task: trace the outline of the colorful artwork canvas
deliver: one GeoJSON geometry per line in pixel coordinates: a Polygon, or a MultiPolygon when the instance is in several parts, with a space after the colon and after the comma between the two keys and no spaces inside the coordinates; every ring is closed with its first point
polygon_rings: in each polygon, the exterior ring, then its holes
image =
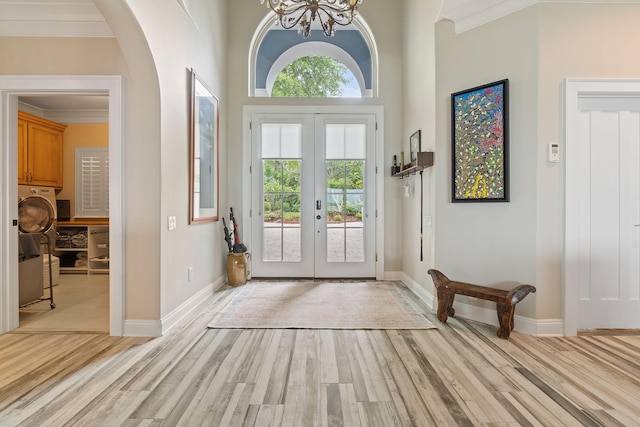
{"type": "Polygon", "coordinates": [[[508,80],[503,80],[452,94],[452,202],[489,202],[493,201],[508,202],[508,159],[507,155],[508,143],[508,80]]]}

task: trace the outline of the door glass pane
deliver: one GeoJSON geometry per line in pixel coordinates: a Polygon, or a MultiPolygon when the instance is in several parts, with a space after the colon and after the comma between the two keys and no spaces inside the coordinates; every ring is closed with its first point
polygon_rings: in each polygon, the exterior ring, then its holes
{"type": "Polygon", "coordinates": [[[364,262],[365,258],[364,249],[364,224],[363,220],[365,200],[364,184],[365,159],[365,125],[351,125],[334,124],[326,126],[325,156],[326,178],[326,206],[327,224],[326,228],[327,254],[327,262],[364,262]]]}
{"type": "Polygon", "coordinates": [[[302,126],[298,124],[292,124],[288,125],[281,125],[281,158],[301,158],[301,138],[302,126]]]}
{"type": "Polygon", "coordinates": [[[302,125],[298,124],[262,124],[262,158],[301,158],[301,139],[302,125]]]}
{"type": "Polygon", "coordinates": [[[299,262],[301,258],[301,221],[300,217],[301,189],[301,125],[295,124],[262,124],[262,131],[263,211],[263,262],[299,262]]]}
{"type": "Polygon", "coordinates": [[[262,158],[275,158],[280,157],[280,129],[279,125],[262,124],[262,137],[261,141],[262,153],[262,158]]]}
{"type": "Polygon", "coordinates": [[[325,144],[326,148],[326,159],[364,159],[366,155],[365,149],[366,145],[366,126],[363,124],[330,124],[325,126],[326,140],[325,144]]]}
{"type": "Polygon", "coordinates": [[[366,129],[365,125],[358,124],[356,125],[345,125],[345,141],[347,142],[345,145],[345,158],[358,159],[364,159],[366,155],[365,148],[365,135],[366,129]]]}
{"type": "Polygon", "coordinates": [[[326,159],[340,159],[344,158],[345,154],[344,141],[344,125],[326,125],[325,132],[326,130],[326,139],[325,143],[326,151],[326,159]]]}

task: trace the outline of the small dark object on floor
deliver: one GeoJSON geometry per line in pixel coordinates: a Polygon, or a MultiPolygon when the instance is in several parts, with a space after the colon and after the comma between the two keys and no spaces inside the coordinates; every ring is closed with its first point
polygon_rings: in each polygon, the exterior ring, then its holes
{"type": "Polygon", "coordinates": [[[438,304],[437,317],[441,322],[445,322],[449,316],[454,317],[455,311],[452,307],[455,295],[458,294],[496,302],[497,308],[497,313],[500,326],[497,332],[497,336],[504,339],[508,339],[510,334],[514,327],[514,319],[515,305],[527,296],[530,292],[536,292],[536,287],[529,285],[520,285],[510,291],[503,290],[449,280],[446,276],[439,271],[431,268],[428,272],[432,278],[437,290],[438,304]]]}

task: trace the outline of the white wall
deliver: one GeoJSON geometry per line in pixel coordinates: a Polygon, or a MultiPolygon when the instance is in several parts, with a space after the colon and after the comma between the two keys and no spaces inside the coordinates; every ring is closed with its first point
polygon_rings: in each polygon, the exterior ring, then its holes
{"type": "MultiPolygon", "coordinates": [[[[397,182],[391,179],[389,172],[393,154],[399,153],[399,144],[402,138],[402,71],[403,67],[402,42],[402,14],[403,2],[398,2],[396,7],[389,8],[385,1],[377,0],[367,0],[359,7],[359,12],[373,32],[379,51],[379,98],[370,98],[345,100],[337,99],[310,99],[248,98],[248,81],[249,53],[251,40],[258,26],[269,10],[257,0],[234,0],[229,2],[229,21],[234,24],[229,26],[228,84],[230,96],[228,105],[229,109],[229,205],[233,207],[237,216],[242,217],[242,200],[247,189],[243,189],[241,184],[243,127],[242,120],[242,109],[244,105],[380,105],[385,107],[384,163],[385,185],[385,271],[400,271],[402,267],[401,246],[401,228],[396,192],[397,182]]],[[[248,225],[244,225],[244,230],[248,230],[248,225]]]]}
{"type": "MultiPolygon", "coordinates": [[[[135,18],[124,1],[93,0],[114,33],[122,58],[125,62],[127,75],[124,82],[125,117],[124,164],[124,197],[125,281],[125,320],[143,320],[153,322],[160,318],[160,237],[158,231],[160,219],[157,215],[149,215],[150,210],[158,211],[160,203],[160,189],[157,184],[160,174],[158,143],[160,136],[160,96],[157,76],[147,42],[135,18]]],[[[114,60],[99,49],[93,49],[90,55],[103,56],[99,64],[108,64],[114,60]]],[[[83,52],[75,52],[76,62],[90,62],[83,52]]],[[[106,73],[105,68],[95,73],[106,73]]]]}
{"type": "MultiPolygon", "coordinates": [[[[403,51],[403,130],[400,144],[408,163],[409,139],[416,130],[421,130],[421,151],[435,151],[435,164],[441,163],[445,160],[436,149],[435,102],[436,98],[435,89],[436,78],[434,22],[439,11],[439,2],[426,2],[418,0],[409,0],[404,2],[403,51]]],[[[420,261],[420,231],[421,213],[420,200],[421,182],[419,174],[396,181],[393,197],[401,207],[402,241],[402,271],[428,293],[433,293],[433,284],[426,271],[433,266],[433,225],[429,225],[429,218],[434,221],[434,186],[435,168],[430,168],[423,171],[423,194],[422,219],[423,239],[422,243],[423,261],[420,261]],[[411,189],[411,197],[405,198],[403,194],[405,184],[409,184],[411,189]]]]}
{"type": "MultiPolygon", "coordinates": [[[[436,5],[414,0],[403,1],[401,6],[388,11],[384,2],[372,0],[362,3],[361,14],[372,29],[380,50],[380,98],[345,101],[350,104],[385,106],[385,209],[386,271],[402,271],[428,289],[431,283],[424,274],[430,263],[455,279],[487,284],[515,281],[537,285],[539,291],[519,305],[518,314],[538,319],[561,318],[562,188],[562,165],[549,165],[544,161],[546,142],[561,140],[560,83],[564,77],[637,77],[640,71],[639,60],[632,56],[638,36],[638,6],[630,5],[545,4],[529,8],[476,29],[455,36],[451,22],[435,24],[435,38],[429,27],[436,5]],[[504,78],[510,78],[510,129],[511,203],[451,204],[450,199],[450,93],[504,78]],[[423,149],[436,148],[436,166],[425,174],[425,212],[433,212],[433,230],[425,229],[425,262],[418,261],[419,193],[409,200],[401,198],[402,182],[386,176],[392,155],[408,148],[408,137],[418,128],[423,130],[423,149]]],[[[161,215],[157,220],[162,238],[162,264],[172,263],[173,267],[162,267],[163,315],[222,272],[222,240],[218,223],[180,231],[186,227],[186,185],[183,167],[176,165],[175,159],[185,155],[185,109],[172,107],[184,101],[185,91],[180,82],[185,67],[196,67],[221,98],[222,126],[226,109],[228,120],[228,137],[221,133],[221,156],[227,156],[228,167],[221,170],[221,214],[233,205],[240,216],[243,191],[239,178],[242,167],[242,106],[260,104],[338,104],[341,100],[288,100],[248,97],[248,51],[255,29],[268,10],[255,6],[255,0],[236,0],[229,2],[228,55],[225,48],[227,5],[186,2],[197,11],[196,25],[190,24],[172,1],[164,0],[163,7],[150,6],[141,0],[130,0],[143,25],[158,69],[162,99],[162,119],[162,192],[161,215]],[[179,217],[178,232],[164,232],[165,217],[172,213],[179,217]],[[186,268],[194,262],[196,273],[196,283],[186,283],[186,268]],[[208,32],[214,41],[211,46],[198,37],[208,32]],[[228,185],[229,197],[226,201],[224,185],[228,185]],[[189,251],[192,246],[203,255],[189,251]]]]}
{"type": "MultiPolygon", "coordinates": [[[[640,73],[640,58],[628,53],[635,51],[640,37],[640,7],[635,4],[544,4],[531,7],[470,31],[455,35],[452,22],[445,21],[436,24],[437,104],[435,215],[435,266],[454,279],[483,284],[498,284],[512,281],[534,284],[538,291],[518,306],[518,314],[538,320],[562,319],[564,208],[563,157],[558,164],[546,163],[546,145],[552,142],[563,142],[562,115],[562,81],[568,77],[638,77],[640,73]],[[451,171],[450,140],[450,93],[498,80],[510,78],[510,151],[511,203],[454,204],[450,202],[451,171]]],[[[468,303],[491,308],[487,303],[466,299],[468,303]]]]}
{"type": "MultiPolygon", "coordinates": [[[[226,2],[186,1],[193,19],[173,0],[149,1],[139,0],[94,0],[96,5],[107,21],[116,38],[58,38],[0,37],[0,74],[92,75],[122,75],[124,79],[125,118],[124,165],[124,223],[126,255],[125,321],[143,325],[138,333],[154,333],[160,331],[160,321],[176,311],[200,291],[212,284],[221,282],[224,276],[224,243],[219,222],[188,227],[188,153],[189,69],[193,67],[217,94],[221,102],[221,153],[225,156],[226,142],[226,2]],[[178,217],[178,229],[169,233],[166,228],[166,218],[169,214],[178,217]],[[195,274],[193,281],[187,282],[187,269],[193,265],[195,274]]],[[[226,168],[223,160],[220,174],[221,204],[226,204],[226,168]]]]}
{"type": "MultiPolygon", "coordinates": [[[[436,141],[437,159],[435,167],[435,267],[454,280],[489,285],[504,282],[517,282],[538,285],[538,293],[519,304],[518,315],[535,317],[536,302],[548,298],[550,289],[536,280],[537,181],[536,176],[538,93],[538,25],[536,8],[529,8],[473,30],[455,35],[453,23],[446,21],[436,24],[436,98],[437,120],[436,141]],[[500,80],[506,78],[510,81],[509,119],[510,123],[509,159],[510,163],[510,203],[451,203],[451,128],[450,97],[451,93],[500,80]]],[[[482,301],[477,302],[495,311],[495,307],[482,301]]]]}
{"type": "Polygon", "coordinates": [[[117,74],[125,76],[125,144],[126,318],[156,321],[172,313],[192,296],[224,276],[224,243],[219,222],[188,227],[188,69],[194,67],[221,99],[221,129],[220,214],[226,214],[232,205],[240,216],[244,190],[238,178],[242,167],[242,105],[309,104],[383,105],[385,109],[385,255],[387,272],[401,271],[431,292],[431,283],[424,272],[432,265],[457,280],[488,284],[513,281],[534,284],[539,291],[519,305],[518,314],[537,319],[561,318],[563,213],[563,166],[545,163],[545,144],[562,140],[560,109],[561,81],[566,77],[635,77],[640,76],[640,59],[634,54],[640,34],[640,8],[633,4],[545,4],[534,6],[457,36],[450,21],[435,24],[435,37],[430,28],[436,5],[416,0],[405,0],[390,11],[381,0],[364,1],[360,12],[372,30],[379,46],[379,98],[356,100],[289,100],[248,97],[248,50],[253,33],[268,10],[255,6],[256,0],[235,0],[230,2],[186,1],[191,17],[173,0],[94,0],[118,39],[88,39],[0,38],[0,74],[117,74]],[[510,135],[511,203],[450,203],[450,93],[505,78],[510,78],[510,135]],[[425,262],[419,262],[419,182],[413,177],[414,197],[406,200],[401,195],[403,182],[387,176],[393,154],[408,150],[408,138],[417,128],[423,131],[423,149],[436,149],[435,166],[425,174],[425,213],[433,213],[433,229],[425,228],[425,262]],[[178,217],[178,230],[166,232],[166,216],[178,217]],[[194,266],[195,280],[187,282],[187,267],[194,266]]]}
{"type": "Polygon", "coordinates": [[[562,153],[559,165],[553,165],[546,162],[546,143],[559,142],[563,154],[564,132],[561,113],[562,81],[566,78],[640,78],[640,57],[634,53],[638,51],[640,36],[640,4],[629,4],[543,4],[537,7],[539,26],[539,85],[537,157],[537,285],[546,288],[544,303],[537,306],[537,318],[562,317],[564,286],[563,276],[564,206],[564,158],[562,153]]]}
{"type": "MultiPolygon", "coordinates": [[[[149,112],[154,110],[152,101],[149,108],[140,108],[149,100],[153,101],[153,95],[145,86],[145,82],[154,81],[146,75],[138,80],[144,72],[144,67],[138,67],[138,71],[130,72],[116,39],[98,38],[51,38],[29,37],[0,37],[0,51],[8,60],[0,60],[0,73],[12,75],[30,74],[53,75],[122,75],[125,82],[126,99],[125,141],[144,141],[139,143],[125,142],[125,173],[128,179],[125,191],[126,206],[125,217],[126,222],[125,227],[136,232],[129,233],[125,241],[129,257],[125,270],[127,288],[125,292],[131,302],[125,308],[125,318],[150,319],[159,317],[159,292],[158,282],[159,272],[146,272],[139,266],[153,264],[153,250],[143,251],[135,245],[141,245],[136,233],[144,233],[151,248],[159,246],[153,236],[143,231],[150,224],[149,217],[136,222],[136,213],[144,211],[137,206],[148,206],[153,204],[149,200],[154,192],[148,192],[139,197],[131,196],[136,186],[149,187],[148,179],[153,179],[153,164],[147,168],[146,174],[134,167],[137,159],[144,159],[149,151],[144,147],[145,135],[149,138],[153,135],[153,127],[149,123],[149,112]],[[144,295],[145,299],[135,298],[138,291],[140,296],[144,295]],[[137,300],[142,304],[134,304],[137,300]]],[[[128,47],[136,46],[136,39],[128,36],[128,47]]],[[[136,53],[142,62],[144,55],[136,53]]],[[[120,15],[121,22],[125,22],[125,18],[120,15]]],[[[65,168],[74,166],[65,164],[65,168]]]]}
{"type": "MultiPolygon", "coordinates": [[[[223,279],[225,254],[221,223],[216,222],[188,225],[189,155],[189,70],[193,68],[220,99],[220,151],[223,156],[227,145],[226,119],[227,115],[226,65],[227,47],[227,2],[196,0],[186,1],[186,11],[174,0],[147,1],[143,0],[128,0],[129,5],[139,22],[149,46],[157,73],[160,91],[160,139],[152,142],[154,147],[150,154],[150,162],[159,164],[159,173],[152,189],[160,193],[160,204],[145,210],[153,216],[154,232],[159,238],[159,254],[160,287],[161,291],[160,316],[165,319],[200,290],[223,279]],[[177,228],[174,232],[167,229],[167,216],[177,216],[177,228]],[[195,278],[189,282],[187,272],[192,266],[195,278]]],[[[226,205],[226,162],[220,161],[220,206],[226,205]]],[[[144,170],[146,161],[141,161],[138,166],[144,170]]]]}

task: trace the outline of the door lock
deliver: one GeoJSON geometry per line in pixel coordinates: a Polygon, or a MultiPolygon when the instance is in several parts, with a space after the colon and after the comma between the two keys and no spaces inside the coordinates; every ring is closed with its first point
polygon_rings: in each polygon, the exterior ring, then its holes
{"type": "Polygon", "coordinates": [[[316,210],[321,210],[321,200],[317,200],[316,203],[316,210]]]}

